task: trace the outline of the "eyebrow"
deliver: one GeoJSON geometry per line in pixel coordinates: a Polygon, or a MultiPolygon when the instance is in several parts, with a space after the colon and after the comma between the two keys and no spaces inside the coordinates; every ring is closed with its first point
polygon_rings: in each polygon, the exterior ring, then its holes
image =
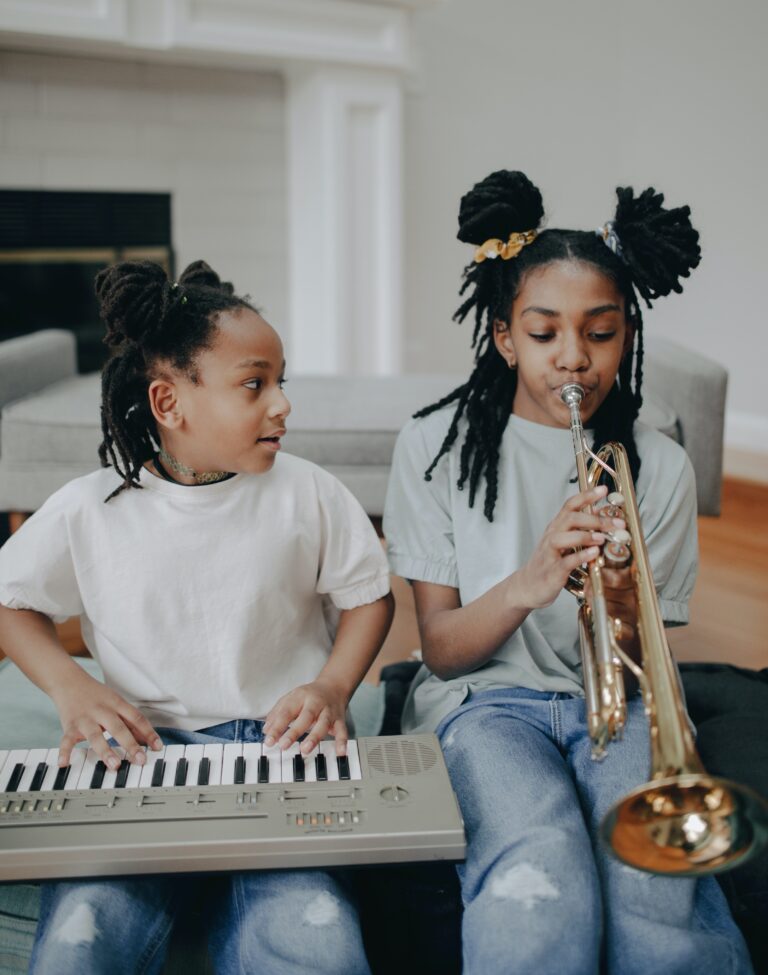
{"type": "MultiPolygon", "coordinates": [[[[551,318],[559,317],[560,313],[554,309],[550,309],[538,306],[529,306],[521,312],[521,317],[530,312],[551,318]]],[[[585,317],[595,317],[606,312],[613,311],[621,311],[620,305],[612,304],[606,304],[590,309],[585,313],[585,317]]]]}
{"type": "MultiPolygon", "coordinates": [[[[268,360],[250,359],[246,359],[236,364],[235,368],[239,369],[250,368],[260,368],[268,370],[272,368],[272,364],[268,360]]],[[[286,363],[284,359],[281,368],[281,372],[285,370],[286,363]]]]}

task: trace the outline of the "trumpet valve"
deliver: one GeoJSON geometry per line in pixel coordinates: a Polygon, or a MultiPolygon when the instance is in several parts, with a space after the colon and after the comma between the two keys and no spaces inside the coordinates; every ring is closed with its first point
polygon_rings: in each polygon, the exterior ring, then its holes
{"type": "Polygon", "coordinates": [[[604,564],[607,568],[618,569],[626,567],[631,562],[631,552],[628,542],[612,539],[607,542],[603,550],[603,558],[604,564]]]}

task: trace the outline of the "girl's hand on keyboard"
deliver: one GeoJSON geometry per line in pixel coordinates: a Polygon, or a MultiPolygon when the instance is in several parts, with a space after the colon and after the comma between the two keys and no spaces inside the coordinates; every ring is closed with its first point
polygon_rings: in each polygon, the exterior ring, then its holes
{"type": "Polygon", "coordinates": [[[59,752],[59,767],[69,765],[72,748],[80,741],[87,741],[98,757],[111,770],[120,766],[120,758],[103,735],[105,731],[122,746],[129,761],[144,765],[146,759],[141,745],[146,744],[155,750],[162,749],[162,742],[150,723],[137,708],[125,701],[120,695],[86,673],[81,672],[61,686],[51,695],[58,711],[63,731],[59,752]]]}
{"type": "Polygon", "coordinates": [[[336,755],[345,755],[348,735],[345,718],[348,700],[344,693],[333,684],[319,680],[297,687],[278,700],[265,719],[263,728],[266,746],[278,744],[281,749],[285,749],[306,734],[300,748],[302,754],[307,756],[329,733],[336,739],[336,755]]]}

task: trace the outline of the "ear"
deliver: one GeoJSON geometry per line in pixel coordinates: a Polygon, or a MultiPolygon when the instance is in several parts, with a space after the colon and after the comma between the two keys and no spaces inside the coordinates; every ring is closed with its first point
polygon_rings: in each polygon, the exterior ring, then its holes
{"type": "Polygon", "coordinates": [[[493,325],[493,333],[494,343],[499,353],[506,362],[510,369],[515,368],[517,364],[517,358],[511,334],[511,328],[509,323],[499,319],[495,319],[493,325]]]}
{"type": "Polygon", "coordinates": [[[178,429],[183,420],[182,412],[176,385],[172,380],[165,378],[160,378],[152,381],[148,388],[148,393],[150,408],[155,419],[159,426],[169,430],[178,429]]]}

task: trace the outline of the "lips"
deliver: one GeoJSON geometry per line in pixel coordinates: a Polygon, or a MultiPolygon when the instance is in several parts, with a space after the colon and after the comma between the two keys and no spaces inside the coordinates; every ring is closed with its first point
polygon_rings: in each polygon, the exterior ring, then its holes
{"type": "Polygon", "coordinates": [[[275,450],[279,450],[281,447],[280,438],[285,435],[286,431],[285,429],[281,429],[258,439],[257,443],[262,444],[266,447],[275,450]]]}

